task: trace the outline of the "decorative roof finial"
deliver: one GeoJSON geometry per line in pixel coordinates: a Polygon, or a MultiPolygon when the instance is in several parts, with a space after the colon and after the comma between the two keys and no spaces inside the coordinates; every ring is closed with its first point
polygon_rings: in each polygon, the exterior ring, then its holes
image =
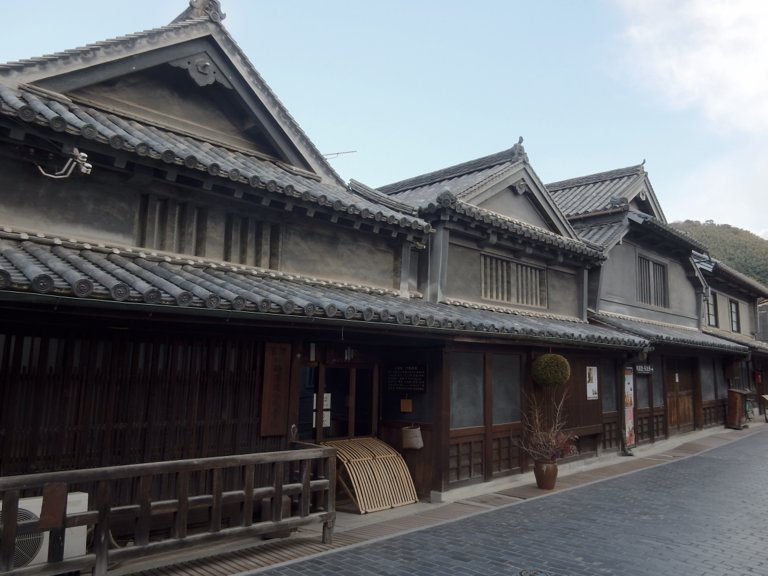
{"type": "Polygon", "coordinates": [[[513,146],[511,151],[512,153],[512,157],[516,159],[523,159],[527,161],[528,157],[523,146],[523,138],[524,137],[520,136],[517,143],[513,146]]]}
{"type": "Polygon", "coordinates": [[[192,9],[192,17],[197,18],[205,17],[206,16],[216,23],[218,23],[225,19],[226,15],[222,12],[220,2],[219,0],[189,0],[189,3],[192,9]]]}

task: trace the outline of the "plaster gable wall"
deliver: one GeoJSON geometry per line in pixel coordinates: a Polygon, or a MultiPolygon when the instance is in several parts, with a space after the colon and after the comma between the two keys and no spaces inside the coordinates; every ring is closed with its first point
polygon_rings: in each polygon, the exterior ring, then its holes
{"type": "Polygon", "coordinates": [[[0,224],[17,230],[28,230],[59,236],[129,245],[134,244],[135,222],[139,199],[138,191],[127,189],[124,182],[113,173],[103,172],[91,174],[86,181],[81,178],[56,180],[43,177],[37,170],[34,164],[14,162],[6,158],[0,158],[0,224]]]}
{"type": "Polygon", "coordinates": [[[601,272],[601,292],[598,305],[600,310],[656,321],[678,324],[691,327],[698,327],[698,294],[682,263],[665,255],[625,241],[611,249],[608,260],[603,264],[601,272]],[[654,307],[638,301],[638,289],[637,260],[639,255],[665,265],[667,272],[667,288],[669,303],[667,308],[654,307]]]}
{"type": "Polygon", "coordinates": [[[550,226],[537,209],[528,194],[520,195],[512,192],[508,187],[498,193],[477,203],[479,207],[486,209],[520,221],[546,229],[551,230],[550,226]]]}
{"type": "Polygon", "coordinates": [[[215,141],[279,158],[280,154],[238,104],[239,99],[234,90],[225,88],[217,83],[206,86],[198,86],[186,71],[169,65],[162,65],[74,91],[69,95],[81,101],[154,122],[195,135],[199,138],[208,138],[215,141]]]}
{"type": "Polygon", "coordinates": [[[286,224],[283,228],[281,245],[280,268],[284,272],[301,274],[352,283],[358,283],[388,289],[399,289],[400,275],[400,248],[378,237],[372,236],[363,239],[359,233],[328,226],[313,225],[309,227],[294,221],[286,224]]]}
{"type": "MultiPolygon", "coordinates": [[[[483,299],[481,268],[481,254],[485,253],[494,256],[505,257],[499,253],[485,252],[460,241],[450,241],[448,251],[448,263],[444,295],[448,298],[495,306],[506,306],[518,308],[526,308],[525,306],[483,299]]],[[[581,308],[581,288],[577,271],[551,268],[534,259],[525,259],[515,258],[514,261],[542,269],[545,273],[546,293],[546,307],[528,307],[533,311],[553,313],[568,316],[579,317],[581,308]]]]}

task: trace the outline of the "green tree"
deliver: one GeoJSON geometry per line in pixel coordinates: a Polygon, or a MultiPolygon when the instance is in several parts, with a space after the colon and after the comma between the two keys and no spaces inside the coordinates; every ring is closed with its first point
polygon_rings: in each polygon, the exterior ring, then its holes
{"type": "Polygon", "coordinates": [[[746,230],[725,224],[717,224],[710,220],[703,222],[687,220],[683,222],[675,222],[670,225],[687,234],[707,247],[712,257],[723,262],[738,271],[768,286],[768,241],[746,230]]]}

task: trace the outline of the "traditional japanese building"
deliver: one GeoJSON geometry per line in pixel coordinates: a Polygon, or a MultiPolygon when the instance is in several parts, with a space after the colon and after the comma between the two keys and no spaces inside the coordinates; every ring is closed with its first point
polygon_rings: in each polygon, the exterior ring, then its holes
{"type": "Polygon", "coordinates": [[[580,454],[596,454],[601,448],[620,444],[620,422],[616,406],[618,386],[625,362],[648,346],[644,337],[622,343],[613,335],[605,344],[557,335],[566,325],[578,334],[599,328],[587,322],[587,292],[592,276],[605,261],[601,250],[580,240],[533,169],[521,141],[508,150],[379,188],[392,198],[415,207],[434,230],[425,252],[413,255],[411,283],[429,301],[493,312],[499,316],[536,322],[529,338],[510,343],[492,339],[456,339],[445,351],[444,403],[440,449],[448,467],[442,474],[444,485],[491,478],[510,469],[521,470],[527,463],[517,447],[521,426],[521,398],[528,386],[526,368],[537,354],[553,350],[567,357],[572,367],[568,408],[569,427],[579,436],[580,454]],[[589,393],[588,373],[597,377],[598,390],[589,393]],[[604,405],[614,407],[606,415],[604,405]]]}
{"type": "Polygon", "coordinates": [[[768,287],[741,273],[719,260],[694,252],[694,260],[708,285],[708,291],[705,295],[705,313],[703,319],[703,330],[707,333],[746,346],[749,350],[749,355],[738,364],[733,366],[727,376],[730,383],[734,388],[752,391],[757,397],[767,393],[766,382],[768,375],[768,342],[759,338],[759,322],[758,303],[761,299],[768,298],[768,287]]]}
{"type": "Polygon", "coordinates": [[[724,425],[728,388],[738,384],[733,375],[733,368],[747,357],[748,346],[702,331],[702,317],[708,286],[693,258],[693,252],[706,253],[706,247],[668,225],[643,164],[549,184],[547,188],[581,239],[588,244],[600,247],[607,258],[600,268],[590,276],[588,292],[589,318],[592,323],[648,338],[651,349],[628,366],[634,383],[631,395],[633,424],[627,424],[626,435],[628,444],[647,442],[696,428],[724,425]]]}
{"type": "MultiPolygon", "coordinates": [[[[498,155],[377,191],[355,181],[345,184],[298,126],[226,31],[218,2],[197,2],[167,26],[39,58],[0,65],[0,270],[2,421],[0,432],[1,476],[287,449],[293,428],[300,439],[315,441],[372,436],[400,448],[403,425],[420,425],[425,446],[411,465],[420,495],[523,470],[526,464],[518,448],[520,397],[531,356],[552,349],[564,350],[575,362],[576,383],[584,379],[585,365],[602,365],[601,382],[609,389],[623,357],[647,346],[646,339],[587,323],[584,299],[589,270],[603,261],[601,251],[580,241],[530,166],[521,143],[498,155]],[[444,180],[464,180],[449,194],[436,193],[444,180]]],[[[596,454],[604,431],[598,399],[574,398],[573,426],[581,432],[583,454],[596,454]]]]}
{"type": "MultiPolygon", "coordinates": [[[[706,248],[668,227],[642,166],[544,186],[520,141],[507,150],[376,189],[356,181],[344,182],[297,124],[223,26],[219,2],[197,0],[169,25],[47,56],[0,65],[0,419],[0,480],[55,471],[109,469],[111,475],[141,463],[143,474],[203,458],[270,454],[272,469],[176,481],[134,478],[108,491],[100,483],[78,485],[105,510],[143,498],[137,509],[151,512],[153,496],[181,502],[188,492],[206,494],[222,521],[222,503],[243,476],[270,502],[258,513],[281,520],[276,503],[285,497],[302,519],[319,507],[309,490],[333,490],[333,483],[306,465],[281,466],[298,441],[320,444],[373,437],[405,456],[418,496],[439,498],[450,489],[525,471],[529,463],[519,446],[532,360],[547,351],[563,354],[572,366],[567,421],[583,459],[627,444],[624,392],[628,368],[633,370],[636,408],[631,425],[639,442],[722,422],[727,380],[718,367],[741,365],[755,347],[701,328],[704,298],[712,287],[690,253],[706,248]],[[417,451],[402,445],[405,426],[420,430],[422,447],[417,451]],[[299,469],[299,480],[280,484],[299,469]]],[[[766,294],[742,281],[741,295],[766,294]]],[[[142,517],[141,526],[147,536],[151,521],[142,517]]]]}

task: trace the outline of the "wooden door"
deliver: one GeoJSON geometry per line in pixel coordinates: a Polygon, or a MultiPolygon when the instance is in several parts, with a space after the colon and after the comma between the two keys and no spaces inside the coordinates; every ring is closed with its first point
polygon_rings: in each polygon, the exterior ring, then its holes
{"type": "Polygon", "coordinates": [[[668,428],[670,434],[692,430],[694,421],[693,367],[692,360],[679,358],[680,359],[668,359],[666,363],[665,378],[667,389],[667,406],[668,428]]]}

